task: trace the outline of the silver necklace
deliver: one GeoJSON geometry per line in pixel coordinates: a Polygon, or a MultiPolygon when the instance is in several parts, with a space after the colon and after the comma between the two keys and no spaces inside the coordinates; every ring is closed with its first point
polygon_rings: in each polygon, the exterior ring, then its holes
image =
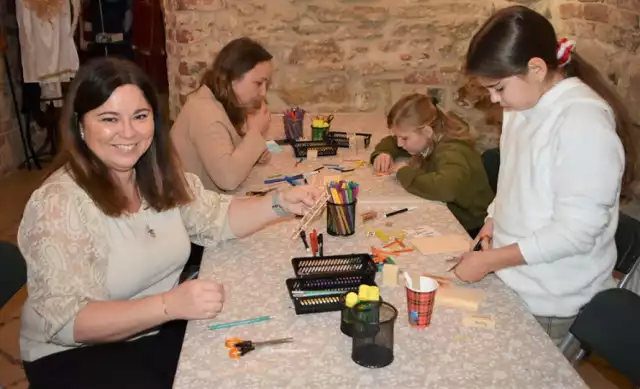
{"type": "Polygon", "coordinates": [[[156,233],[154,229],[151,227],[147,216],[147,212],[148,208],[143,208],[142,212],[144,213],[145,222],[146,226],[146,231],[148,235],[152,238],[154,238],[156,237],[156,233]]]}

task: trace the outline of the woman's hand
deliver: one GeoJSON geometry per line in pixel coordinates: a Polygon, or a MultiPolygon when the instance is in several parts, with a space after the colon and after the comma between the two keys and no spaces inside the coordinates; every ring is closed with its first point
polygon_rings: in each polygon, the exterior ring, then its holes
{"type": "Polygon", "coordinates": [[[385,153],[381,153],[374,159],[373,163],[373,167],[376,172],[385,173],[389,172],[393,164],[393,159],[390,154],[385,153]]]}
{"type": "Polygon", "coordinates": [[[258,161],[259,164],[268,164],[271,159],[272,155],[270,151],[268,149],[266,150],[265,150],[259,158],[258,161]]]}
{"type": "Polygon", "coordinates": [[[323,188],[307,185],[302,186],[298,186],[287,189],[279,193],[280,199],[280,204],[285,211],[299,215],[304,215],[316,203],[317,199],[321,197],[323,192],[323,188]]]}
{"type": "Polygon", "coordinates": [[[455,276],[459,279],[466,282],[477,282],[483,279],[486,275],[492,271],[489,264],[488,256],[492,255],[491,251],[470,251],[472,252],[467,252],[462,255],[459,262],[454,271],[455,276]]]}
{"type": "Polygon", "coordinates": [[[225,297],[224,286],[216,282],[208,280],[188,280],[173,289],[165,293],[164,300],[166,310],[171,319],[191,320],[212,319],[222,311],[225,297]]]}
{"type": "Polygon", "coordinates": [[[270,125],[271,118],[271,114],[266,103],[267,102],[263,102],[259,109],[249,114],[246,121],[247,131],[258,131],[264,136],[268,132],[270,125]]]}
{"type": "Polygon", "coordinates": [[[483,251],[488,250],[492,248],[493,234],[493,218],[487,218],[484,225],[481,229],[478,234],[471,243],[470,250],[473,250],[479,239],[483,238],[481,245],[483,251]]]}

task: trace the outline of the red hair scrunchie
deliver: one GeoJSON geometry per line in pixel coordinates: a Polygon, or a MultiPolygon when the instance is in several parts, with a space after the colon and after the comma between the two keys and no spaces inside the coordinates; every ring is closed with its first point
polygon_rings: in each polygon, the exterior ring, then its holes
{"type": "Polygon", "coordinates": [[[557,56],[559,67],[563,67],[567,65],[571,62],[571,55],[574,50],[576,45],[575,41],[568,40],[567,38],[562,38],[558,43],[557,52],[557,56]]]}

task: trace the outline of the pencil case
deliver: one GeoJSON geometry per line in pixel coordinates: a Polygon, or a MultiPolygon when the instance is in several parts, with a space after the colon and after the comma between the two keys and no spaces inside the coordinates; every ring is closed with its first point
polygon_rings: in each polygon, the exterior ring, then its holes
{"type": "Polygon", "coordinates": [[[376,285],[374,281],[364,275],[351,275],[347,276],[328,276],[304,278],[290,278],[286,280],[286,285],[295,308],[296,314],[303,314],[339,311],[343,309],[344,305],[345,295],[349,292],[358,292],[358,289],[361,284],[376,285]],[[340,294],[321,296],[297,296],[293,293],[297,291],[335,291],[340,294]]]}
{"type": "Polygon", "coordinates": [[[338,131],[330,131],[325,134],[324,138],[324,142],[329,145],[334,145],[341,148],[349,148],[349,136],[354,135],[359,136],[364,138],[364,142],[365,148],[369,147],[372,135],[365,133],[350,133],[338,131]]]}
{"type": "Polygon", "coordinates": [[[338,146],[326,144],[324,141],[301,141],[299,142],[292,143],[292,147],[296,158],[306,158],[308,150],[316,150],[318,156],[333,156],[337,155],[338,146]]]}
{"type": "Polygon", "coordinates": [[[373,282],[377,271],[377,267],[371,256],[365,253],[355,254],[337,255],[318,257],[302,257],[292,258],[292,264],[296,277],[302,278],[320,276],[340,276],[359,275],[364,277],[363,280],[373,282]]]}

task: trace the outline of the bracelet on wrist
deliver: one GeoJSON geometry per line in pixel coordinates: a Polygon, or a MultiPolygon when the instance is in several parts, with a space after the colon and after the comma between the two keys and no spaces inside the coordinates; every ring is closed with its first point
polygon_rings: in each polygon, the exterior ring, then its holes
{"type": "Polygon", "coordinates": [[[272,196],[272,208],[276,215],[280,217],[287,217],[292,215],[292,213],[285,210],[282,206],[280,202],[280,195],[278,191],[274,191],[273,195],[272,196]]]}
{"type": "Polygon", "coordinates": [[[161,296],[161,300],[164,313],[169,320],[173,320],[173,319],[169,313],[168,313],[166,304],[165,299],[165,294],[167,293],[162,293],[161,296]]]}

